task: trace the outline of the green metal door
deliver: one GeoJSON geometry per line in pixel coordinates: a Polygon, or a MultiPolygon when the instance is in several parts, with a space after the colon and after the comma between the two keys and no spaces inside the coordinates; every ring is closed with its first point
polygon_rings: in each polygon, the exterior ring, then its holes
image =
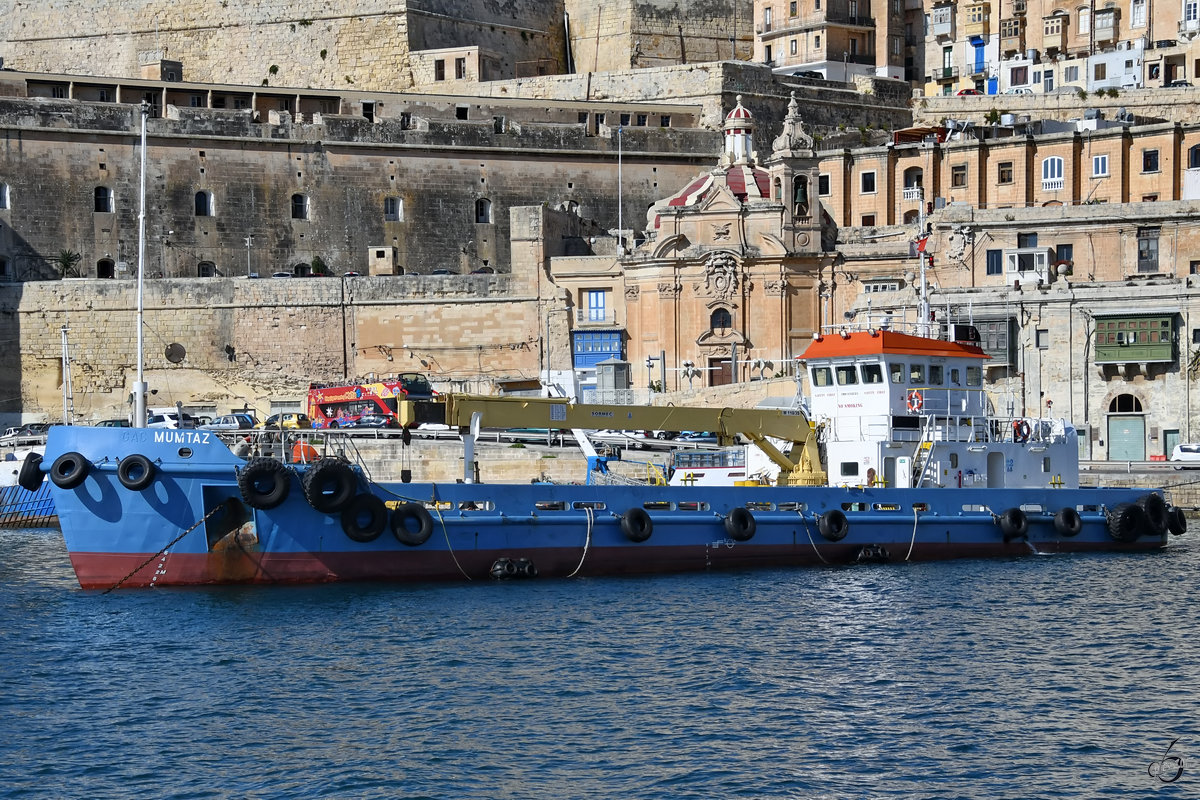
{"type": "Polygon", "coordinates": [[[1108,419],[1108,459],[1114,461],[1145,461],[1146,456],[1145,417],[1140,415],[1110,415],[1108,419]]]}
{"type": "Polygon", "coordinates": [[[1176,445],[1180,444],[1181,438],[1179,429],[1169,429],[1163,431],[1163,444],[1164,450],[1163,454],[1169,459],[1176,445]]]}

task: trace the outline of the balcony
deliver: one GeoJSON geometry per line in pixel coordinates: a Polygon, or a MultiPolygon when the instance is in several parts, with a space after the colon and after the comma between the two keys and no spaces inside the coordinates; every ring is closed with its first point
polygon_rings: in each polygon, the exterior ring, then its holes
{"type": "Polygon", "coordinates": [[[854,16],[829,10],[825,16],[826,24],[874,29],[875,25],[875,18],[867,16],[854,16]]]}
{"type": "Polygon", "coordinates": [[[923,187],[918,185],[914,186],[906,186],[903,188],[902,195],[903,200],[908,201],[921,201],[923,198],[923,187]]]}
{"type": "Polygon", "coordinates": [[[932,72],[932,78],[936,81],[948,81],[957,79],[959,75],[959,68],[951,66],[934,69],[932,72]]]}
{"type": "Polygon", "coordinates": [[[990,35],[990,8],[987,4],[967,6],[966,11],[967,20],[964,24],[964,35],[968,37],[975,36],[985,37],[990,35]]]}
{"type": "MultiPolygon", "coordinates": [[[[1181,20],[1178,24],[1179,35],[1190,39],[1194,37],[1200,32],[1200,19],[1190,19],[1188,20],[1181,20]]],[[[1176,42],[1168,40],[1164,42],[1156,42],[1155,45],[1160,48],[1174,46],[1176,42]]]]}
{"type": "Polygon", "coordinates": [[[967,65],[967,73],[974,78],[986,76],[988,66],[987,62],[976,62],[967,65]]]}
{"type": "Polygon", "coordinates": [[[1064,178],[1045,178],[1047,179],[1042,179],[1041,184],[1042,191],[1049,192],[1057,192],[1062,190],[1064,186],[1064,178]]]}
{"type": "Polygon", "coordinates": [[[1026,12],[1026,0],[1013,0],[1012,5],[1012,16],[1023,16],[1026,12]]]}
{"type": "MultiPolygon", "coordinates": [[[[1050,248],[1033,247],[1027,248],[1007,249],[1003,251],[1006,273],[1011,276],[1021,279],[1035,278],[1043,282],[1048,282],[1049,267],[1054,255],[1054,250],[1050,248]]],[[[1058,179],[1061,188],[1062,180],[1058,179]]]]}
{"type": "Polygon", "coordinates": [[[1044,32],[1042,40],[1042,48],[1047,51],[1063,51],[1065,48],[1065,35],[1060,27],[1056,32],[1044,32]]]}
{"type": "Polygon", "coordinates": [[[616,319],[615,310],[604,308],[576,308],[574,322],[577,327],[612,327],[616,325],[616,319]]]}

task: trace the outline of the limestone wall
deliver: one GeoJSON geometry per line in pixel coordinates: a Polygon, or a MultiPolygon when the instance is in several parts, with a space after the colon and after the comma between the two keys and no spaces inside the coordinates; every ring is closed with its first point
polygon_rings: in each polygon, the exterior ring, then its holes
{"type": "Polygon", "coordinates": [[[258,0],[254,2],[139,0],[13,0],[0,11],[0,46],[8,66],[30,71],[133,77],[141,75],[143,65],[165,59],[181,62],[186,79],[204,82],[329,87],[352,85],[360,88],[393,91],[413,84],[408,55],[412,51],[473,44],[500,53],[504,75],[516,75],[516,62],[547,59],[558,65],[564,50],[561,4],[524,0],[449,2],[425,0],[411,11],[405,2],[389,3],[382,0],[345,0],[334,5],[316,0],[258,0]],[[61,21],[68,17],[77,24],[64,26],[61,21]]]}

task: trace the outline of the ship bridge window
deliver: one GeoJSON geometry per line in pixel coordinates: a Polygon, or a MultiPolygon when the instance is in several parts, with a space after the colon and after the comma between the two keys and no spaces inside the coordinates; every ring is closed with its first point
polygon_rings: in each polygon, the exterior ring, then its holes
{"type": "Polygon", "coordinates": [[[941,365],[931,365],[929,369],[929,385],[934,386],[940,386],[944,385],[944,367],[941,365]]]}
{"type": "Polygon", "coordinates": [[[950,380],[953,385],[957,386],[961,385],[960,370],[956,368],[950,370],[950,380]]]}
{"type": "Polygon", "coordinates": [[[814,387],[827,387],[832,385],[831,370],[827,367],[816,367],[812,369],[812,375],[811,379],[814,387]]]}
{"type": "Polygon", "coordinates": [[[967,367],[966,372],[967,385],[970,386],[977,387],[982,385],[982,367],[967,367]]]}
{"type": "Polygon", "coordinates": [[[902,363],[889,363],[889,368],[890,382],[893,384],[902,384],[904,381],[905,365],[902,363]]]}
{"type": "Polygon", "coordinates": [[[918,364],[911,364],[909,370],[909,384],[924,384],[924,365],[918,364]]]}
{"type": "Polygon", "coordinates": [[[846,477],[859,476],[859,464],[856,462],[840,462],[840,472],[841,476],[846,477]]]}
{"type": "Polygon", "coordinates": [[[867,384],[879,384],[883,382],[882,370],[880,364],[866,364],[862,366],[862,372],[863,382],[867,384]]]}
{"type": "Polygon", "coordinates": [[[852,385],[858,383],[858,379],[857,370],[855,365],[844,365],[836,367],[836,376],[838,385],[852,385]]]}

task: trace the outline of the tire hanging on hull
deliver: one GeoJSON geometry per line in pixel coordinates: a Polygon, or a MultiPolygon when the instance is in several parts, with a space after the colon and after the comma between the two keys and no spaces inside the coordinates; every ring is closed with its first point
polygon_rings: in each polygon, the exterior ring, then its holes
{"type": "Polygon", "coordinates": [[[1141,506],[1134,503],[1124,503],[1117,505],[1108,515],[1108,526],[1111,537],[1119,542],[1128,543],[1136,541],[1140,536],[1147,525],[1146,512],[1141,506]]]}
{"type": "Polygon", "coordinates": [[[300,481],[306,500],[316,510],[323,513],[334,513],[344,510],[354,498],[357,487],[357,478],[350,466],[341,460],[332,457],[319,460],[308,467],[300,481]]]}
{"type": "Polygon", "coordinates": [[[842,540],[849,532],[849,522],[844,512],[839,509],[831,509],[820,516],[817,525],[820,535],[828,541],[835,542],[842,540]]]}
{"type": "Polygon", "coordinates": [[[752,513],[744,507],[735,507],[724,519],[724,529],[731,538],[737,541],[749,541],[756,533],[756,521],[752,513]]]}
{"type": "Polygon", "coordinates": [[[73,489],[83,483],[90,471],[91,463],[78,452],[71,451],[60,455],[52,464],[49,472],[52,482],[60,488],[66,490],[73,489]]]}
{"type": "Polygon", "coordinates": [[[633,507],[626,511],[620,521],[620,526],[623,533],[630,541],[637,543],[643,542],[649,539],[653,532],[653,521],[645,510],[639,507],[633,507]]]}
{"type": "Polygon", "coordinates": [[[134,453],[121,459],[118,464],[117,473],[118,480],[127,489],[131,491],[141,491],[150,486],[156,476],[156,468],[149,458],[143,455],[134,453]]]}
{"type": "Polygon", "coordinates": [[[1066,537],[1072,537],[1078,535],[1082,530],[1082,519],[1077,510],[1073,507],[1064,507],[1054,516],[1054,527],[1059,534],[1066,537]]]}
{"type": "Polygon", "coordinates": [[[351,540],[364,543],[373,541],[379,537],[388,524],[388,514],[386,506],[380,498],[372,494],[359,494],[351,499],[341,511],[341,525],[343,530],[351,540]]]}
{"type": "Polygon", "coordinates": [[[407,502],[394,509],[390,518],[390,527],[395,538],[403,544],[413,547],[423,545],[430,537],[433,530],[433,523],[432,518],[425,506],[419,503],[407,502]],[[415,523],[416,531],[409,526],[410,522],[415,523]]]}
{"type": "Polygon", "coordinates": [[[278,460],[267,457],[253,458],[239,473],[237,481],[243,500],[252,507],[264,510],[275,508],[285,501],[290,491],[291,483],[289,470],[278,460]]]}
{"type": "Polygon", "coordinates": [[[997,525],[1000,527],[1005,543],[1025,537],[1028,532],[1028,517],[1021,508],[1009,508],[996,518],[997,525]]]}

